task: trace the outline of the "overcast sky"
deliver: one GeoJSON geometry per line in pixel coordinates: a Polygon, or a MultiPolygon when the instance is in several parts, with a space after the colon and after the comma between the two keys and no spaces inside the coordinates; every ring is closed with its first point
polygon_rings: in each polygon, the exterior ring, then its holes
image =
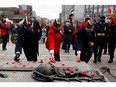
{"type": "Polygon", "coordinates": [[[2,0],[1,4],[0,2],[0,7],[18,7],[18,5],[32,5],[33,12],[34,11],[36,11],[37,16],[44,17],[51,19],[59,18],[59,14],[61,11],[61,6],[63,5],[59,4],[57,6],[55,3],[55,5],[51,3],[52,4],[48,4],[50,3],[50,0],[2,0]]]}
{"type": "Polygon", "coordinates": [[[59,14],[61,11],[61,6],[65,4],[66,5],[89,5],[93,4],[91,5],[95,4],[99,5],[100,4],[109,4],[111,3],[112,5],[114,0],[110,0],[110,2],[106,2],[106,0],[101,0],[99,3],[99,0],[0,0],[1,1],[0,3],[0,7],[18,7],[18,5],[31,5],[33,6],[33,10],[36,11],[37,16],[45,17],[48,18],[52,19],[57,18],[59,18],[59,14]]]}

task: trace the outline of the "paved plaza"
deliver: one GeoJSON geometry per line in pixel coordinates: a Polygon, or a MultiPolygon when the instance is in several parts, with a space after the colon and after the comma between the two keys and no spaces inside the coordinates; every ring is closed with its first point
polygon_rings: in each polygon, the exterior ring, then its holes
{"type": "MultiPolygon", "coordinates": [[[[50,56],[48,51],[45,47],[45,44],[44,44],[40,42],[39,45],[39,55],[38,60],[35,64],[35,62],[27,62],[26,58],[25,57],[23,52],[21,56],[20,55],[21,63],[18,63],[14,62],[13,57],[14,59],[15,54],[14,53],[15,45],[11,43],[8,43],[7,45],[7,49],[6,51],[2,51],[1,44],[0,45],[0,68],[14,68],[14,71],[0,71],[0,73],[6,73],[8,76],[8,78],[1,78],[0,76],[0,82],[20,82],[18,81],[23,82],[36,82],[35,80],[31,78],[31,72],[21,72],[15,71],[15,68],[28,68],[33,69],[37,67],[40,63],[41,60],[43,60],[43,63],[47,63],[49,62],[49,58],[50,56]]],[[[99,62],[95,64],[93,62],[93,55],[92,57],[88,64],[82,63],[80,63],[76,62],[76,56],[73,54],[75,53],[74,50],[73,51],[71,47],[69,55],[68,53],[64,53],[64,50],[61,50],[60,52],[61,58],[61,62],[56,62],[57,67],[58,66],[62,66],[62,64],[65,64],[65,66],[76,67],[81,66],[80,69],[84,71],[84,70],[95,69],[99,69],[103,66],[106,66],[110,68],[111,69],[116,69],[116,58],[115,59],[114,57],[114,62],[110,64],[106,62],[109,60],[109,55],[103,55],[101,60],[103,61],[101,63],[99,62]]],[[[112,72],[116,77],[116,72],[114,72],[116,71],[112,72]]],[[[116,57],[116,53],[115,52],[115,57],[116,57]]]]}

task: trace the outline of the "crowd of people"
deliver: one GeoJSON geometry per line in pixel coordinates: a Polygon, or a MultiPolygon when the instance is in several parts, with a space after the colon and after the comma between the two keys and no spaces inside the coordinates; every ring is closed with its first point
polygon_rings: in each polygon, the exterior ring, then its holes
{"type": "Polygon", "coordinates": [[[102,54],[109,54],[109,58],[110,56],[108,63],[112,63],[113,61],[115,48],[116,40],[116,18],[110,18],[112,17],[107,18],[107,21],[105,16],[102,16],[98,19],[100,20],[93,20],[88,16],[83,19],[85,20],[80,23],[78,20],[74,21],[73,22],[74,16],[74,14],[70,14],[68,19],[66,20],[62,23],[61,22],[59,19],[55,19],[50,25],[41,25],[40,27],[40,23],[35,19],[28,17],[26,17],[21,25],[17,25],[13,26],[9,25],[4,18],[2,20],[1,18],[0,27],[0,33],[2,37],[3,44],[2,45],[2,50],[4,51],[8,49],[6,48],[9,36],[13,31],[11,30],[15,29],[18,35],[17,42],[15,48],[15,54],[16,54],[14,58],[15,61],[18,61],[23,49],[24,51],[24,53],[27,59],[27,61],[37,61],[37,56],[39,56],[38,45],[40,44],[37,42],[41,41],[44,43],[45,43],[46,48],[49,50],[50,54],[50,60],[53,61],[61,61],[60,58],[60,49],[64,49],[64,53],[70,53],[70,46],[72,45],[73,50],[75,50],[75,53],[74,53],[77,57],[78,60],[84,61],[87,63],[88,63],[93,53],[94,55],[94,59],[93,63],[101,62],[102,54]],[[10,30],[10,33],[7,32],[10,30]]]}

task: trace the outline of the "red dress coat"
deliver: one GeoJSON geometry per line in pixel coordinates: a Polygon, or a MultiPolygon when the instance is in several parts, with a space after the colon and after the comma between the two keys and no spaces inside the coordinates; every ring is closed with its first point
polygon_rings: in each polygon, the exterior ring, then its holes
{"type": "Polygon", "coordinates": [[[1,35],[3,36],[7,35],[8,23],[6,22],[3,23],[3,22],[0,23],[1,27],[0,29],[1,31],[1,35]],[[3,27],[3,28],[2,29],[2,27],[3,27]]]}
{"type": "Polygon", "coordinates": [[[56,33],[53,28],[53,26],[51,26],[48,33],[46,44],[46,48],[50,51],[50,50],[54,50],[54,53],[58,53],[60,50],[60,48],[61,42],[63,38],[61,34],[60,33],[56,33]]]}
{"type": "Polygon", "coordinates": [[[86,26],[86,22],[84,20],[80,25],[80,29],[86,26]]]}

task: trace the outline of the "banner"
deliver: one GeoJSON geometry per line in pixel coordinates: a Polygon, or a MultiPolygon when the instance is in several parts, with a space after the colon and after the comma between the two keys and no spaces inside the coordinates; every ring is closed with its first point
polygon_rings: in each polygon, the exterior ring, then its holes
{"type": "Polygon", "coordinates": [[[31,16],[32,14],[32,6],[28,5],[19,5],[19,11],[22,15],[27,16],[31,16]]]}
{"type": "Polygon", "coordinates": [[[109,7],[108,9],[108,13],[111,14],[113,14],[113,9],[109,7]]]}

